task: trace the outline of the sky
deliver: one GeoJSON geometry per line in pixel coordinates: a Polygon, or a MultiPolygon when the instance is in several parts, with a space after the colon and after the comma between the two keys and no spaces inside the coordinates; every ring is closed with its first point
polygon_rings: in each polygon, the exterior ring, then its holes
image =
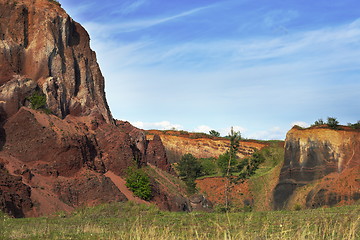
{"type": "Polygon", "coordinates": [[[120,1],[106,0],[98,1],[86,0],[60,0],[62,6],[74,20],[83,25],[90,34],[92,48],[95,52],[105,80],[106,97],[114,118],[127,121],[143,129],[175,129],[206,133],[213,129],[224,135],[228,134],[231,126],[245,138],[260,139],[285,139],[286,133],[295,124],[306,127],[320,118],[335,117],[341,124],[354,123],[360,119],[360,2],[356,0],[221,0],[124,0],[120,1]]]}

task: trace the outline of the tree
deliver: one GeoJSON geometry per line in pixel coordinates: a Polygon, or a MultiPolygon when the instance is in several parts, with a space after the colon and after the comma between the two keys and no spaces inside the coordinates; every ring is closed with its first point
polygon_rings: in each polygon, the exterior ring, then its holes
{"type": "Polygon", "coordinates": [[[317,126],[325,124],[323,120],[321,118],[319,119],[318,120],[314,122],[313,126],[317,126]]]}
{"type": "Polygon", "coordinates": [[[260,164],[264,162],[265,158],[259,151],[256,151],[256,152],[252,154],[252,156],[248,158],[244,158],[239,164],[238,167],[239,175],[237,179],[237,181],[243,182],[254,174],[255,174],[255,172],[259,167],[260,164]]]}
{"type": "Polygon", "coordinates": [[[192,154],[188,153],[183,155],[180,161],[177,166],[178,171],[179,169],[179,174],[182,179],[186,184],[188,188],[189,193],[194,193],[196,190],[196,186],[195,179],[200,176],[201,176],[202,168],[200,163],[192,154]]]}
{"type": "Polygon", "coordinates": [[[134,193],[134,195],[144,200],[150,200],[152,197],[152,190],[149,176],[141,169],[137,169],[133,167],[131,167],[127,169],[126,183],[125,185],[134,193]]]}
{"type": "Polygon", "coordinates": [[[219,155],[218,159],[217,160],[217,165],[223,177],[227,176],[228,171],[229,169],[229,173],[231,173],[235,171],[235,166],[237,162],[236,159],[236,157],[230,157],[230,153],[231,152],[227,151],[223,154],[219,155]]]}
{"type": "Polygon", "coordinates": [[[212,175],[217,173],[217,165],[216,163],[217,159],[215,158],[201,158],[203,159],[199,159],[201,166],[202,175],[204,176],[207,175],[212,175]]]}
{"type": "Polygon", "coordinates": [[[216,137],[220,137],[220,133],[214,130],[210,130],[209,133],[210,135],[216,137]]]}
{"type": "Polygon", "coordinates": [[[328,117],[326,125],[327,123],[328,127],[332,128],[333,129],[337,129],[339,125],[339,123],[336,118],[330,117],[328,117]]]}
{"type": "Polygon", "coordinates": [[[360,129],[360,120],[358,121],[356,122],[358,123],[351,124],[353,123],[348,123],[348,126],[354,129],[360,129]]]}
{"type": "Polygon", "coordinates": [[[218,163],[221,170],[225,179],[224,193],[225,195],[225,209],[228,210],[229,208],[229,193],[231,190],[233,186],[234,182],[232,181],[233,175],[233,167],[237,160],[237,155],[236,155],[240,144],[241,136],[240,132],[235,132],[231,126],[231,130],[228,136],[230,140],[230,145],[228,151],[224,154],[219,157],[219,159],[218,163]]]}

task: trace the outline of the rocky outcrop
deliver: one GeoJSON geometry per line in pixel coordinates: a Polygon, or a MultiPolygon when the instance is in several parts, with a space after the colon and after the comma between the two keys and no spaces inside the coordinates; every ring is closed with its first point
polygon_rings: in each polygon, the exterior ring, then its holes
{"type": "Polygon", "coordinates": [[[48,108],[59,117],[64,118],[69,114],[80,116],[95,115],[107,122],[113,122],[105,97],[104,86],[104,80],[96,60],[96,56],[89,46],[89,36],[82,26],[69,17],[63,9],[52,1],[44,0],[20,0],[16,1],[8,0],[0,0],[0,107],[8,117],[16,113],[19,108],[28,104],[26,98],[38,88],[46,95],[48,108]]]}
{"type": "Polygon", "coordinates": [[[9,173],[4,166],[5,160],[0,158],[0,208],[10,215],[17,217],[24,217],[26,211],[28,211],[32,208],[33,204],[30,196],[31,192],[30,187],[22,183],[22,176],[14,176],[9,173]]]}
{"type": "MultiPolygon", "coordinates": [[[[82,26],[71,19],[55,1],[43,0],[0,0],[0,209],[16,217],[47,215],[59,211],[70,211],[79,206],[87,206],[107,202],[128,200],[121,190],[105,173],[111,172],[115,176],[124,176],[127,168],[136,164],[140,167],[147,166],[147,154],[151,151],[151,166],[171,171],[161,141],[156,143],[156,147],[146,139],[144,131],[136,128],[127,122],[117,122],[113,120],[105,99],[104,80],[97,63],[95,53],[89,48],[89,36],[82,26]],[[31,98],[35,92],[45,94],[46,105],[40,110],[29,109],[32,105],[31,98]]],[[[167,188],[163,186],[156,197],[159,201],[153,200],[155,204],[169,206],[168,209],[178,208],[172,200],[177,194],[168,195],[167,188]]],[[[154,190],[160,183],[154,182],[154,190]]]]}
{"type": "Polygon", "coordinates": [[[341,202],[346,203],[351,203],[358,199],[360,186],[360,132],[346,127],[341,127],[337,130],[329,129],[324,127],[315,127],[308,129],[303,129],[295,127],[288,132],[285,145],[285,155],[284,164],[281,170],[278,184],[274,191],[274,203],[277,210],[287,206],[290,201],[297,201],[291,199],[304,199],[297,204],[304,205],[308,207],[316,207],[326,205],[334,205],[341,202]]]}
{"type": "Polygon", "coordinates": [[[148,146],[146,152],[147,162],[161,169],[170,173],[174,173],[174,172],[171,166],[168,162],[165,148],[162,142],[160,137],[158,135],[154,135],[154,136],[152,140],[148,140],[148,146]]]}

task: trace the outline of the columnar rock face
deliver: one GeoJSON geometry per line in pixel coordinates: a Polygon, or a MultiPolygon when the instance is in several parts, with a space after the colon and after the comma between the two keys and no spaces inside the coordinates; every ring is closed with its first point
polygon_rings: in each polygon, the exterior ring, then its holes
{"type": "MultiPolygon", "coordinates": [[[[147,165],[148,142],[143,131],[126,122],[114,122],[106,102],[104,90],[104,80],[97,63],[95,53],[89,48],[89,37],[86,31],[77,23],[71,19],[55,1],[43,0],[0,0],[0,209],[16,217],[45,215],[59,211],[70,211],[78,206],[91,205],[107,202],[128,200],[122,190],[127,187],[121,183],[128,167],[137,163],[139,167],[147,165]],[[34,93],[45,95],[48,111],[30,109],[30,100],[34,93]],[[107,177],[106,172],[112,172],[112,178],[107,177]]],[[[170,195],[165,186],[160,188],[154,180],[154,191],[158,189],[153,201],[160,206],[173,210],[182,210],[170,199],[176,199],[177,195],[170,195]]],[[[151,147],[151,157],[162,160],[151,164],[153,168],[168,166],[167,159],[160,141],[155,150],[151,147]]]]}
{"type": "Polygon", "coordinates": [[[285,147],[285,155],[284,164],[281,171],[278,184],[274,192],[274,202],[277,209],[285,207],[290,202],[299,197],[299,193],[303,195],[302,200],[298,203],[311,207],[316,207],[324,205],[334,205],[340,203],[350,203],[360,198],[360,131],[341,126],[339,130],[330,129],[323,126],[306,129],[302,129],[295,127],[287,133],[285,147]]]}
{"type": "Polygon", "coordinates": [[[113,121],[105,98],[104,87],[104,80],[96,60],[96,56],[89,46],[89,36],[82,26],[70,18],[61,7],[57,6],[54,1],[42,0],[0,0],[0,107],[8,117],[16,113],[20,107],[26,105],[26,98],[36,89],[41,90],[47,97],[48,108],[59,117],[64,118],[69,114],[86,116],[93,114],[99,116],[108,123],[113,121]]]}

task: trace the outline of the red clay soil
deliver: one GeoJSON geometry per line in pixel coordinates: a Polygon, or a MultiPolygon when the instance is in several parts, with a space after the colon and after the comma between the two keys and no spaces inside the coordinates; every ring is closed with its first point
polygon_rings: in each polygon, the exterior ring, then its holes
{"type": "Polygon", "coordinates": [[[103,175],[105,175],[107,177],[111,179],[111,180],[116,186],[126,197],[129,201],[133,201],[137,203],[143,204],[150,205],[150,203],[141,199],[140,198],[135,196],[126,186],[126,181],[121,177],[115,174],[111,171],[109,171],[103,175]]]}
{"type": "MultiPolygon", "coordinates": [[[[225,178],[219,177],[211,177],[197,180],[196,181],[197,186],[200,192],[206,196],[212,203],[217,204],[225,204],[225,195],[224,191],[225,187],[225,178]]],[[[230,201],[238,206],[243,206],[244,204],[248,205],[253,203],[253,196],[249,190],[249,186],[247,180],[243,183],[234,185],[230,192],[229,197],[230,201]]]]}

